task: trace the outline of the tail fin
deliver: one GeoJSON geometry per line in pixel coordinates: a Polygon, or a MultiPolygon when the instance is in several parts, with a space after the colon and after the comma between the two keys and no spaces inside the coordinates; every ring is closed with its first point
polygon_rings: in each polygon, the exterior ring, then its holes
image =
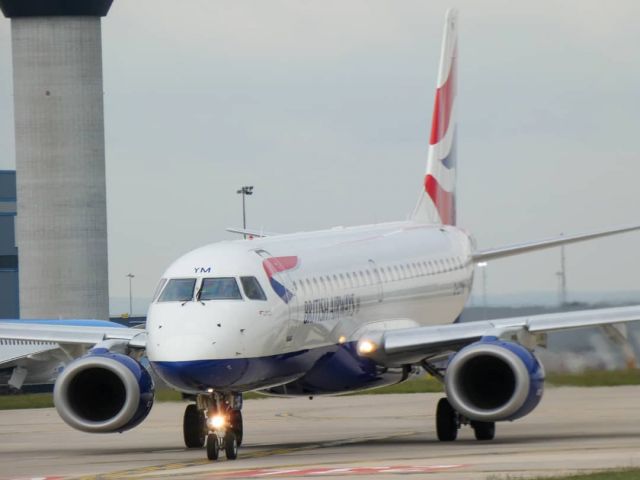
{"type": "Polygon", "coordinates": [[[417,205],[412,215],[412,219],[419,222],[428,223],[454,225],[456,220],[455,182],[456,172],[456,131],[456,104],[457,56],[457,11],[451,8],[446,14],[437,85],[428,154],[427,169],[421,194],[417,205]]]}

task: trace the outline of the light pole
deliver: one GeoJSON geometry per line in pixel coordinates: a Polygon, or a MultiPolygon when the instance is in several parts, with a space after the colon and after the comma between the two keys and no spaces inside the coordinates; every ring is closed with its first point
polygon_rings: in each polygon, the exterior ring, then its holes
{"type": "Polygon", "coordinates": [[[129,278],[129,316],[131,319],[132,315],[132,279],[136,276],[131,273],[129,273],[125,276],[129,278]]]}
{"type": "Polygon", "coordinates": [[[480,262],[476,265],[482,270],[482,282],[483,288],[482,290],[483,302],[484,318],[487,319],[487,262],[480,262]]]}
{"type": "MultiPolygon", "coordinates": [[[[235,193],[243,195],[242,196],[242,201],[243,223],[243,230],[246,230],[246,215],[245,196],[248,195],[252,195],[254,186],[243,186],[235,193]]],[[[246,234],[243,234],[243,236],[246,240],[246,234]]]]}

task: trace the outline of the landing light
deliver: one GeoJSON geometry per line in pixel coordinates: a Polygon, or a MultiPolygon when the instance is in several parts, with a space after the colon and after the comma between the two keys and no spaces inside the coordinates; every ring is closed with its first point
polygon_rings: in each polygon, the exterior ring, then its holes
{"type": "Polygon", "coordinates": [[[363,340],[358,343],[358,352],[361,354],[370,354],[374,352],[377,348],[376,344],[369,340],[363,340]]]}
{"type": "Polygon", "coordinates": [[[226,421],[225,417],[222,415],[215,415],[207,419],[207,423],[208,427],[212,430],[216,430],[220,429],[225,425],[226,421]]]}

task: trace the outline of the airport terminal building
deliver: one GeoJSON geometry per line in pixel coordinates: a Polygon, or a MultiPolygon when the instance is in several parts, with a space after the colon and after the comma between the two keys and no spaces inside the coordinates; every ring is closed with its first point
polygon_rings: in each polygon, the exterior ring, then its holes
{"type": "Polygon", "coordinates": [[[19,318],[18,260],[18,254],[15,235],[16,203],[16,176],[15,171],[0,170],[0,318],[19,318]]]}

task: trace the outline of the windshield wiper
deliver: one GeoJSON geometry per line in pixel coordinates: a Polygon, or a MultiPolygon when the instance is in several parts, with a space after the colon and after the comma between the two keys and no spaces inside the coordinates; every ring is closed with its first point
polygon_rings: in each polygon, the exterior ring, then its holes
{"type": "Polygon", "coordinates": [[[201,284],[199,289],[198,290],[196,294],[196,301],[200,302],[204,307],[205,303],[201,300],[200,299],[203,287],[203,284],[201,284]]]}

